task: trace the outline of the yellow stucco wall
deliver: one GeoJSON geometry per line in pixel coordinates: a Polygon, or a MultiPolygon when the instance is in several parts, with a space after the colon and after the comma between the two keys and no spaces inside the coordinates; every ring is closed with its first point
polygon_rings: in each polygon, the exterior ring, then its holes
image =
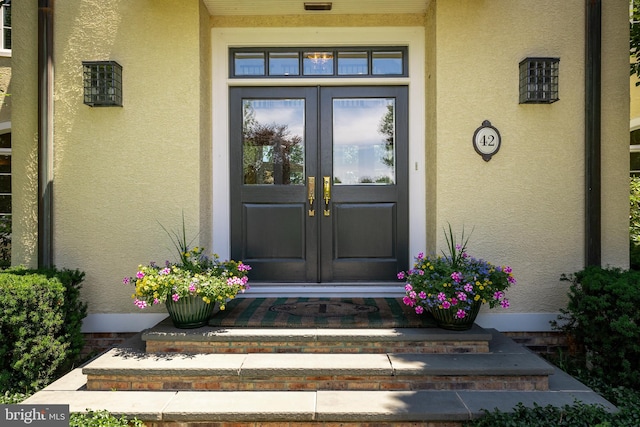
{"type": "MultiPolygon", "coordinates": [[[[475,229],[470,242],[470,250],[482,258],[512,264],[520,283],[509,291],[514,311],[556,311],[565,298],[566,288],[557,281],[562,273],[572,273],[582,268],[584,260],[584,1],[568,0],[560,6],[552,0],[525,3],[503,0],[481,1],[437,1],[437,160],[437,216],[440,229],[449,221],[456,228],[475,229]],[[527,56],[560,57],[559,102],[548,105],[518,105],[518,63],[527,56]],[[502,134],[502,148],[490,162],[483,161],[471,147],[472,134],[484,120],[489,120],[502,134]]],[[[626,265],[627,217],[626,155],[623,141],[627,136],[620,122],[627,114],[628,96],[620,82],[627,70],[621,62],[626,44],[620,39],[626,37],[626,5],[609,2],[603,9],[603,88],[604,97],[602,137],[603,145],[603,264],[626,265]]],[[[437,240],[442,247],[443,237],[440,233],[437,240]]]]}
{"type": "MultiPolygon", "coordinates": [[[[426,16],[333,16],[324,20],[305,17],[208,17],[204,6],[196,0],[182,1],[179,8],[167,0],[127,1],[67,0],[56,3],[55,174],[55,263],[63,267],[78,268],[88,273],[83,293],[90,298],[90,313],[135,312],[128,297],[132,291],[119,283],[122,277],[133,273],[137,263],[168,258],[172,253],[158,222],[175,229],[183,209],[191,235],[201,232],[200,243],[210,242],[211,229],[211,178],[210,131],[210,27],[349,26],[425,26],[426,48],[426,193],[411,197],[427,197],[427,241],[432,251],[443,247],[442,226],[474,229],[469,248],[476,256],[513,265],[520,283],[510,291],[513,312],[555,312],[563,305],[567,287],[558,281],[561,274],[582,269],[584,256],[584,1],[565,0],[560,9],[556,0],[538,0],[535,4],[501,0],[431,0],[426,16]],[[526,56],[556,56],[560,58],[560,101],[550,105],[518,105],[518,63],[526,56]],[[81,60],[115,59],[123,66],[124,108],[91,108],[82,104],[81,60]],[[482,160],[471,147],[472,134],[483,120],[490,120],[502,133],[502,149],[489,163],[482,160]]],[[[609,2],[604,9],[603,58],[603,188],[603,263],[624,266],[628,261],[627,211],[628,115],[627,68],[619,63],[628,60],[625,4],[609,2]]],[[[35,81],[35,36],[36,0],[25,0],[14,5],[33,32],[14,39],[25,54],[14,69],[22,75],[16,85],[31,97],[13,101],[20,118],[20,147],[13,153],[21,176],[14,175],[14,187],[21,192],[14,205],[21,219],[13,234],[21,242],[13,263],[35,263],[35,114],[37,94],[28,80],[35,81]]]]}
{"type": "MultiPolygon", "coordinates": [[[[54,230],[55,264],[61,267],[77,268],[87,273],[83,293],[89,301],[89,312],[129,311],[131,289],[125,289],[120,283],[123,276],[133,274],[138,264],[154,260],[161,262],[172,257],[172,248],[159,223],[170,229],[178,228],[184,210],[188,233],[196,237],[200,224],[201,138],[207,125],[206,112],[202,110],[202,92],[209,86],[201,78],[208,78],[207,63],[201,64],[200,4],[197,0],[183,1],[178,8],[172,1],[78,1],[55,2],[55,85],[54,230]],[[123,66],[123,107],[92,108],[83,104],[82,60],[115,60],[123,66]]],[[[34,246],[16,255],[14,263],[34,264],[36,254],[34,246]]],[[[21,216],[35,218],[32,204],[19,206],[21,216]]],[[[15,238],[32,240],[33,228],[24,227],[15,238]]],[[[33,157],[19,159],[22,170],[34,168],[33,157]]],[[[22,63],[16,72],[33,72],[36,62],[22,63]]],[[[25,188],[33,176],[31,172],[28,177],[17,177],[17,185],[25,188]]],[[[30,2],[29,17],[37,10],[36,2],[30,2]]],[[[21,126],[33,132],[33,124],[21,126]]]]}

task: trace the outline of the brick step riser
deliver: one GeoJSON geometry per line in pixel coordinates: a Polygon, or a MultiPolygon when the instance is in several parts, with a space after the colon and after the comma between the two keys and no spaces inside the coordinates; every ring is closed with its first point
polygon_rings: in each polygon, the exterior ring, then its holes
{"type": "Polygon", "coordinates": [[[87,379],[87,390],[94,391],[125,390],[226,391],[300,391],[337,390],[405,391],[428,390],[481,390],[504,391],[548,391],[548,377],[531,375],[497,376],[466,375],[452,376],[424,375],[382,377],[378,376],[283,376],[259,377],[217,376],[213,377],[201,376],[132,376],[128,377],[111,375],[105,376],[89,375],[87,379]]]}
{"type": "Polygon", "coordinates": [[[489,343],[485,341],[439,342],[426,342],[422,341],[410,342],[337,342],[333,343],[321,342],[292,342],[288,341],[276,342],[259,342],[223,341],[217,342],[159,341],[146,341],[146,353],[176,353],[209,354],[254,353],[311,353],[326,354],[330,353],[353,354],[380,354],[384,353],[407,354],[448,354],[489,353],[489,343]]]}

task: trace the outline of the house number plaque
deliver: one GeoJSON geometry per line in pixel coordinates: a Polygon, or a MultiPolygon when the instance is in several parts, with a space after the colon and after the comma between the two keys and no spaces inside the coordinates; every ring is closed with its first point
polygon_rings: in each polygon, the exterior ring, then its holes
{"type": "Polygon", "coordinates": [[[473,137],[473,145],[475,150],[484,160],[488,162],[494,154],[498,152],[501,144],[501,137],[499,131],[491,125],[490,121],[485,120],[480,127],[475,130],[473,137]]]}

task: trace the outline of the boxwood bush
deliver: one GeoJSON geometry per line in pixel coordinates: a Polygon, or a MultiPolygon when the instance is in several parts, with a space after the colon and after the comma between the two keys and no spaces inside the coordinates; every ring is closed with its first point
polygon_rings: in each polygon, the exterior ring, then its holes
{"type": "Polygon", "coordinates": [[[82,320],[86,315],[86,305],[79,298],[81,283],[84,278],[84,273],[78,271],[49,269],[45,270],[29,270],[22,268],[13,268],[0,272],[0,333],[2,337],[0,344],[0,390],[10,390],[28,392],[36,390],[46,385],[71,367],[79,355],[83,345],[83,338],[80,330],[82,320]]]}
{"type": "Polygon", "coordinates": [[[561,280],[570,281],[568,306],[559,317],[560,322],[553,322],[554,328],[566,332],[575,342],[579,351],[578,355],[584,355],[586,364],[596,378],[606,378],[608,383],[613,386],[625,386],[640,390],[640,311],[637,304],[640,300],[640,271],[605,268],[592,266],[569,276],[563,276],[561,280]]]}

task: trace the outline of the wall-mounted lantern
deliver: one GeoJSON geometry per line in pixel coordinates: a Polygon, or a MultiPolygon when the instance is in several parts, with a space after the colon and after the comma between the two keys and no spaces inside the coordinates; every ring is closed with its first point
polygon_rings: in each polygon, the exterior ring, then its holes
{"type": "Polygon", "coordinates": [[[83,61],[84,97],[84,104],[94,107],[113,106],[122,106],[122,66],[114,61],[83,61]]]}
{"type": "Polygon", "coordinates": [[[519,65],[519,84],[520,104],[531,103],[552,103],[559,100],[558,93],[558,80],[559,58],[547,58],[536,57],[532,58],[525,58],[519,65]]]}

